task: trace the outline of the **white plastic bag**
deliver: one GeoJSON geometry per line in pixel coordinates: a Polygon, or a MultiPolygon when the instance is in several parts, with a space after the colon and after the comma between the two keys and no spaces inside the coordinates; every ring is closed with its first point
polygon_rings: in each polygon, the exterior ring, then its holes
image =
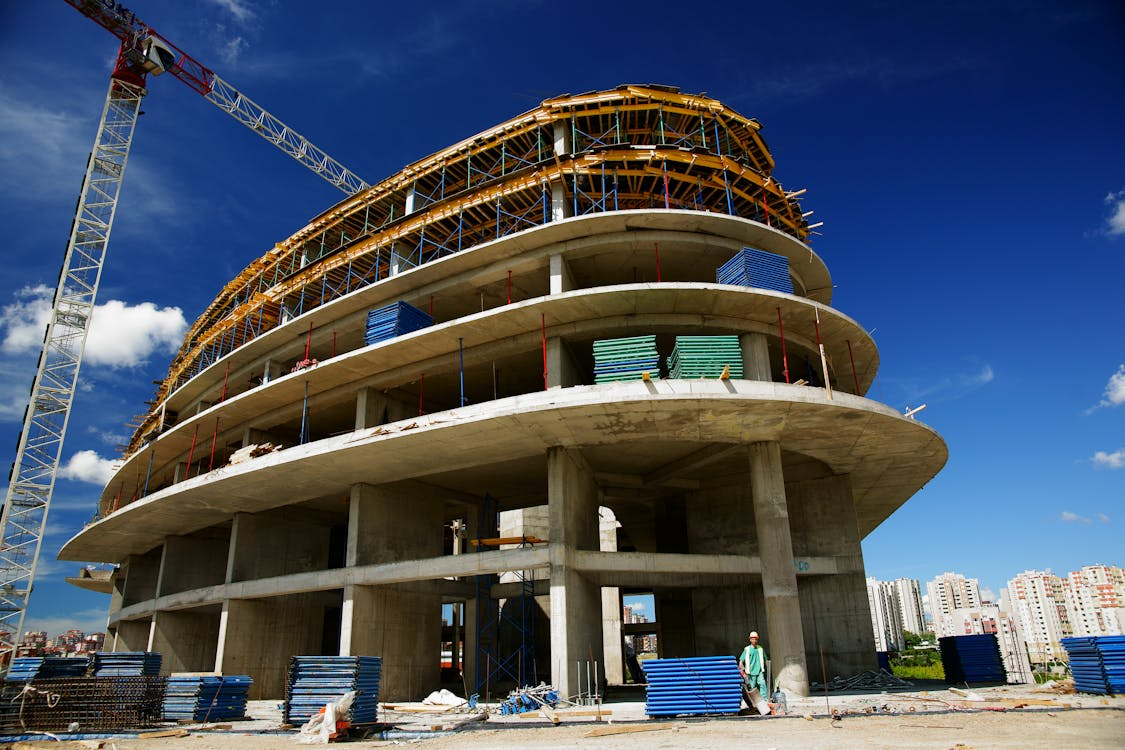
{"type": "Polygon", "coordinates": [[[321,713],[312,716],[308,722],[301,727],[298,737],[298,742],[302,744],[327,744],[335,734],[337,722],[344,719],[347,715],[357,695],[356,691],[349,691],[335,701],[326,705],[321,713]]]}

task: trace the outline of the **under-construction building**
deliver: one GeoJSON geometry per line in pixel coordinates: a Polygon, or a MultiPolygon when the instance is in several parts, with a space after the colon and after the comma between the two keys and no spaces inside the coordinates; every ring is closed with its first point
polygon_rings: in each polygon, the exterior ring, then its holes
{"type": "Polygon", "coordinates": [[[553,100],[428,157],[327,210],[241,271],[193,324],[101,500],[97,519],[64,545],[62,559],[119,564],[110,586],[109,642],[115,650],[159,650],[166,670],[251,674],[259,697],[282,696],[290,655],[381,655],[384,699],[419,698],[438,685],[442,640],[452,640],[470,692],[489,684],[546,680],[568,696],[586,689],[591,666],[600,682],[621,680],[621,596],[651,592],[662,656],[737,654],[751,628],[761,632],[778,685],[801,694],[823,651],[829,674],[852,674],[876,665],[860,541],[938,472],[948,456],[943,440],[930,427],[864,396],[877,373],[878,350],[861,325],[833,307],[830,272],[808,244],[809,227],[795,193],[782,189],[758,124],[713,99],[659,86],[627,86],[553,100]],[[441,622],[453,605],[453,638],[441,622]]]}

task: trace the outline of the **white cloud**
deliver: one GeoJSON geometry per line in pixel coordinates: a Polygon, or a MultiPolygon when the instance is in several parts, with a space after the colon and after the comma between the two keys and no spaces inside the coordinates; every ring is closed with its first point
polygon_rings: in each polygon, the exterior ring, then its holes
{"type": "Polygon", "coordinates": [[[103,487],[109,482],[114,472],[121,464],[120,460],[102,458],[98,453],[92,450],[83,450],[72,455],[65,465],[61,466],[59,470],[59,477],[90,483],[103,487]]]}
{"type": "Polygon", "coordinates": [[[1063,511],[1060,515],[1060,520],[1066,522],[1073,522],[1087,524],[1093,523],[1090,519],[1079,515],[1069,511],[1063,511]]]}
{"type": "Polygon", "coordinates": [[[218,52],[221,59],[228,65],[233,65],[237,63],[242,52],[247,46],[246,40],[240,35],[220,44],[218,52]]]}
{"type": "Polygon", "coordinates": [[[1111,522],[1111,518],[1107,515],[1103,513],[1097,513],[1097,517],[1100,522],[1104,524],[1108,524],[1111,522]]]}
{"type": "Polygon", "coordinates": [[[43,101],[43,96],[26,96],[0,84],[0,131],[6,135],[0,141],[0,187],[6,195],[16,198],[41,197],[45,195],[72,194],[78,186],[85,157],[92,143],[94,132],[90,125],[90,117],[83,117],[78,106],[87,102],[55,96],[48,105],[36,104],[43,101]]]}
{"type": "Polygon", "coordinates": [[[1105,197],[1105,204],[1110,207],[1109,214],[1106,218],[1105,232],[1110,236],[1119,236],[1125,234],[1125,189],[1115,193],[1111,192],[1105,197]]]}
{"type": "Polygon", "coordinates": [[[1104,451],[1097,451],[1091,459],[1095,466],[1112,469],[1120,469],[1125,467],[1125,448],[1111,453],[1104,451]]]}
{"type": "Polygon", "coordinates": [[[995,376],[991,366],[986,364],[982,368],[978,373],[961,376],[962,383],[967,386],[976,386],[986,384],[993,381],[995,376]]]}
{"type": "Polygon", "coordinates": [[[209,0],[210,3],[227,11],[240,23],[247,23],[254,20],[257,16],[257,12],[252,8],[250,4],[244,0],[209,0]]]}
{"type": "MultiPolygon", "coordinates": [[[[188,323],[178,307],[158,308],[148,301],[134,306],[118,300],[111,300],[94,308],[83,361],[115,368],[141,366],[153,352],[174,352],[180,344],[188,323]]],[[[7,354],[36,352],[41,348],[45,329],[50,318],[53,290],[43,285],[23,288],[15,294],[15,301],[0,310],[0,331],[3,335],[0,350],[7,354]]]]}
{"type": "Polygon", "coordinates": [[[1096,405],[1087,410],[1087,414],[1101,407],[1108,407],[1119,406],[1125,403],[1125,364],[1120,364],[1116,372],[1111,375],[1105,388],[1102,400],[1096,405]]]}

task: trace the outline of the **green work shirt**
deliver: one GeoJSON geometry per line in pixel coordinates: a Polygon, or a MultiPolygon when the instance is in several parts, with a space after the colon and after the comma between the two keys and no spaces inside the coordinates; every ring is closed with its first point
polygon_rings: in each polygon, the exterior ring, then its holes
{"type": "Polygon", "coordinates": [[[748,646],[743,651],[739,660],[740,665],[748,675],[756,675],[764,672],[764,665],[766,658],[764,650],[761,646],[748,646]]]}

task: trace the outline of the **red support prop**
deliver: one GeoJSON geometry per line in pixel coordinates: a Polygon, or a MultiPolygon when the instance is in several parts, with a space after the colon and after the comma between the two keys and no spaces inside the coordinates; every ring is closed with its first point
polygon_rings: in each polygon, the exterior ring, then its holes
{"type": "Polygon", "coordinates": [[[782,320],[781,309],[777,307],[779,327],[783,359],[783,372],[786,384],[790,383],[790,379],[788,367],[784,331],[782,320]]]}
{"type": "Polygon", "coordinates": [[[511,304],[512,277],[512,271],[508,269],[507,274],[507,304],[511,304]]]}
{"type": "Polygon", "coordinates": [[[213,468],[214,457],[219,427],[219,418],[216,417],[212,444],[210,454],[209,470],[210,472],[213,468]]]}
{"type": "Polygon", "coordinates": [[[309,360],[311,347],[311,340],[313,328],[313,323],[310,321],[305,350],[303,359],[307,361],[309,360]]]}
{"type": "Polygon", "coordinates": [[[220,402],[225,401],[227,391],[228,381],[230,369],[230,363],[228,359],[226,367],[223,384],[220,397],[220,402]]]}
{"type": "Polygon", "coordinates": [[[430,294],[429,303],[429,315],[433,318],[434,306],[434,296],[430,294]]]}
{"type": "Polygon", "coordinates": [[[656,273],[656,279],[659,284],[662,281],[660,260],[658,243],[654,242],[655,253],[656,273]]]}
{"type": "Polygon", "coordinates": [[[333,331],[332,347],[331,352],[331,356],[333,359],[336,355],[337,332],[333,331]]]}
{"type": "Polygon", "coordinates": [[[195,449],[199,428],[198,422],[195,427],[188,458],[186,475],[185,478],[190,478],[190,472],[193,459],[194,447],[195,449]]]}

